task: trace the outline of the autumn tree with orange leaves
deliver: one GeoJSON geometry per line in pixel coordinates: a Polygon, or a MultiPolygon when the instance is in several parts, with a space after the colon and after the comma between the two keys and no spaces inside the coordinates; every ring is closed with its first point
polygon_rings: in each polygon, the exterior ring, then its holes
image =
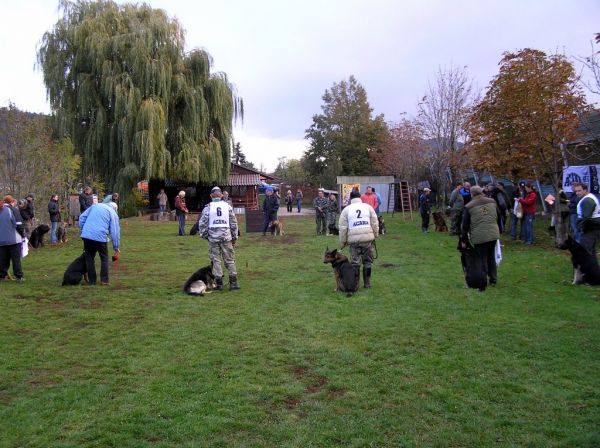
{"type": "MultiPolygon", "coordinates": [[[[561,55],[547,55],[541,51],[533,49],[524,49],[514,53],[504,53],[498,75],[494,77],[482,101],[475,106],[467,127],[469,138],[468,153],[471,164],[476,168],[500,175],[507,175],[514,180],[525,177],[539,178],[547,176],[558,191],[562,178],[564,159],[564,143],[574,138],[578,122],[578,115],[586,106],[583,93],[577,83],[577,77],[572,63],[561,55]]],[[[566,238],[566,229],[557,210],[555,210],[557,242],[566,238]]]]}

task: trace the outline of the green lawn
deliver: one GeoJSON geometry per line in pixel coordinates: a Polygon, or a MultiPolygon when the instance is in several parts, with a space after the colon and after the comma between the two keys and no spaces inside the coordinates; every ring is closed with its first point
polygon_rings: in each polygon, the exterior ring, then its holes
{"type": "Polygon", "coordinates": [[[279,238],[243,235],[236,249],[240,291],[212,293],[202,297],[187,297],[180,290],[188,275],[208,262],[207,243],[197,237],[177,237],[177,224],[130,219],[122,221],[122,257],[117,266],[111,265],[111,287],[61,287],[62,272],[83,249],[73,230],[66,246],[41,248],[24,259],[26,283],[0,283],[0,447],[208,447],[435,446],[439,447],[522,446],[600,447],[600,289],[570,285],[571,271],[568,255],[543,244],[545,222],[538,221],[538,245],[530,248],[507,240],[498,286],[483,292],[464,289],[455,238],[442,234],[420,234],[418,221],[404,223],[400,215],[386,218],[389,233],[378,240],[371,290],[361,290],[352,298],[335,292],[331,267],[322,263],[325,246],[337,247],[334,237],[315,237],[312,219],[295,217],[285,220],[286,236],[279,238]]]}

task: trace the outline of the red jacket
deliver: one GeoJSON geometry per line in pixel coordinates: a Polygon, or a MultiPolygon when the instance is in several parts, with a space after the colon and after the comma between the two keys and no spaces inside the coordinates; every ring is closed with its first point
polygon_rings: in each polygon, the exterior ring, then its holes
{"type": "Polygon", "coordinates": [[[365,193],[361,196],[361,201],[370,205],[374,209],[376,209],[378,205],[377,196],[373,193],[369,194],[365,193]]]}
{"type": "Polygon", "coordinates": [[[537,197],[536,192],[532,191],[528,193],[524,198],[520,199],[520,203],[522,207],[523,215],[531,215],[535,214],[536,210],[536,201],[537,197]]]}

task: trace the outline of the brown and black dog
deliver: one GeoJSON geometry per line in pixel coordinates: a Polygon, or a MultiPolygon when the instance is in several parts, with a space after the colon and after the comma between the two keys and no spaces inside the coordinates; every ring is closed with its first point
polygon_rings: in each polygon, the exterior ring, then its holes
{"type": "Polygon", "coordinates": [[[283,229],[283,224],[280,220],[276,220],[271,222],[271,232],[275,235],[285,235],[285,233],[283,229]]]}
{"type": "Polygon", "coordinates": [[[438,232],[447,232],[448,230],[443,214],[444,213],[438,212],[433,212],[432,216],[435,224],[435,231],[438,232]]]}
{"type": "Polygon", "coordinates": [[[330,250],[327,248],[324,255],[324,263],[331,263],[334,271],[336,283],[336,291],[346,292],[348,297],[352,296],[358,289],[359,281],[359,271],[355,270],[349,261],[347,257],[337,251],[337,249],[330,250]]]}

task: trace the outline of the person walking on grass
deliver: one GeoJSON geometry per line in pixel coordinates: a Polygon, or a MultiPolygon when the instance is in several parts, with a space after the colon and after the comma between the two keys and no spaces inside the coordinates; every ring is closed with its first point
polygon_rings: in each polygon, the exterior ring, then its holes
{"type": "Polygon", "coordinates": [[[466,248],[469,244],[473,245],[479,262],[483,267],[489,279],[489,283],[494,286],[497,282],[497,269],[495,255],[496,242],[500,237],[500,217],[498,207],[494,200],[483,195],[483,189],[478,186],[473,186],[470,190],[472,198],[465,207],[463,213],[463,219],[461,225],[461,237],[460,242],[462,249],[466,248]]]}
{"type": "Polygon", "coordinates": [[[318,191],[318,196],[314,199],[313,204],[315,209],[316,231],[317,236],[327,234],[327,227],[326,216],[329,204],[329,202],[325,195],[324,189],[320,188],[318,191]]]}
{"type": "Polygon", "coordinates": [[[17,281],[23,281],[23,272],[21,262],[21,253],[23,240],[25,237],[25,230],[19,210],[16,206],[16,202],[12,196],[8,195],[0,202],[0,281],[5,281],[8,277],[8,271],[12,261],[12,267],[13,273],[17,281]]]}
{"type": "Polygon", "coordinates": [[[377,216],[374,209],[368,204],[362,202],[360,192],[354,189],[350,194],[350,204],[343,209],[340,215],[339,224],[339,240],[342,248],[349,244],[351,253],[351,263],[354,268],[357,281],[357,285],[360,275],[360,267],[361,261],[363,266],[363,272],[364,288],[371,288],[372,263],[374,258],[373,251],[374,240],[378,237],[379,227],[377,216]]]}
{"type": "Polygon", "coordinates": [[[266,195],[263,204],[263,228],[262,235],[265,236],[267,231],[270,227],[271,231],[271,235],[274,235],[275,228],[272,223],[277,220],[277,215],[280,204],[278,199],[274,192],[273,188],[267,186],[265,193],[266,195]]]}
{"type": "Polygon", "coordinates": [[[59,197],[57,194],[51,196],[51,198],[48,204],[48,209],[51,225],[51,244],[56,244],[58,240],[57,235],[57,230],[61,220],[60,208],[58,203],[59,197]]]}
{"type": "Polygon", "coordinates": [[[580,244],[592,255],[596,256],[596,249],[598,237],[600,230],[600,204],[596,196],[588,191],[588,186],[582,183],[572,187],[579,199],[577,206],[578,226],[580,233],[580,244]]]}
{"type": "Polygon", "coordinates": [[[431,206],[430,201],[430,194],[431,190],[427,187],[425,187],[422,193],[419,198],[419,209],[422,220],[421,228],[423,233],[428,233],[431,206]]]}
{"type": "Polygon", "coordinates": [[[102,285],[109,285],[109,279],[108,246],[107,244],[109,236],[111,240],[114,252],[114,257],[118,257],[120,253],[120,230],[119,219],[117,213],[118,205],[113,202],[95,204],[86,210],[80,215],[79,222],[81,231],[80,236],[83,239],[88,278],[88,283],[92,285],[96,284],[97,278],[95,266],[95,257],[97,252],[100,257],[100,279],[102,285]]]}
{"type": "Polygon", "coordinates": [[[186,214],[189,213],[186,205],[185,198],[185,191],[181,190],[175,200],[175,208],[179,226],[179,231],[178,236],[185,236],[185,232],[186,214]]]}
{"type": "Polygon", "coordinates": [[[238,234],[238,223],[232,207],[222,199],[223,196],[220,188],[216,186],[211,191],[211,202],[203,208],[199,221],[199,235],[203,238],[208,240],[209,250],[209,257],[212,263],[212,272],[215,277],[217,290],[223,290],[223,270],[221,260],[222,259],[229,273],[229,290],[235,290],[240,289],[237,280],[237,273],[235,261],[235,254],[234,247],[236,243],[238,234]]]}
{"type": "Polygon", "coordinates": [[[532,245],[534,241],[534,229],[533,224],[536,211],[536,204],[537,196],[533,188],[533,184],[528,182],[525,186],[525,197],[515,199],[521,204],[523,215],[522,222],[524,241],[526,245],[532,245]]]}

